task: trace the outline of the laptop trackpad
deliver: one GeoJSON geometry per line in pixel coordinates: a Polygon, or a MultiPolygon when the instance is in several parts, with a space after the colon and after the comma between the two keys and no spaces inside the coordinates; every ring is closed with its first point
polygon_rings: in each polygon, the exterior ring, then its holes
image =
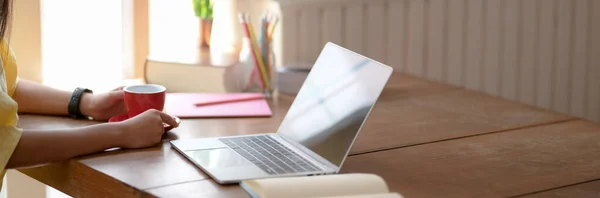
{"type": "Polygon", "coordinates": [[[229,167],[238,166],[244,166],[253,165],[253,164],[238,154],[230,148],[218,148],[214,149],[192,150],[184,151],[197,163],[208,169],[229,167]]]}

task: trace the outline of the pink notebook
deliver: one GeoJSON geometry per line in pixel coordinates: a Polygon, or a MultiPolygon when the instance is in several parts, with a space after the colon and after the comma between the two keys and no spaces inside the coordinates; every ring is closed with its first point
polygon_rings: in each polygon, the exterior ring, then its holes
{"type": "Polygon", "coordinates": [[[218,93],[167,93],[165,105],[165,112],[181,118],[207,118],[240,117],[266,117],[272,115],[271,109],[265,99],[257,99],[242,101],[208,105],[201,106],[197,106],[194,104],[201,103],[212,102],[224,100],[239,99],[260,96],[260,93],[226,93],[222,94],[218,93]]]}

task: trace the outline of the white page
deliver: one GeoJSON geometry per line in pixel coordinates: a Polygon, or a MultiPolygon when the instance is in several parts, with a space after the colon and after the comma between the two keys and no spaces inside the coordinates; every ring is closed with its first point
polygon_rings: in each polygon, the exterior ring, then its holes
{"type": "Polygon", "coordinates": [[[246,186],[255,191],[254,193],[262,198],[277,197],[286,197],[290,198],[297,197],[315,197],[338,196],[347,195],[370,194],[376,194],[389,193],[387,185],[381,177],[373,174],[354,173],[352,174],[343,174],[319,176],[287,177],[243,181],[246,186]]]}

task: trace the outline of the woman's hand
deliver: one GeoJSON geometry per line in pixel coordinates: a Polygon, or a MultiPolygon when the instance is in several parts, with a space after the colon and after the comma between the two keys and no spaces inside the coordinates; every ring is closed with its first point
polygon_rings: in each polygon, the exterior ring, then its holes
{"type": "Polygon", "coordinates": [[[163,124],[163,122],[175,127],[179,126],[175,119],[171,116],[156,110],[149,110],[141,114],[125,121],[99,124],[83,127],[56,129],[25,129],[6,167],[11,168],[19,168],[53,162],[57,162],[79,156],[103,151],[110,148],[120,147],[123,148],[140,148],[152,146],[160,143],[165,130],[163,124]]]}
{"type": "Polygon", "coordinates": [[[87,93],[82,95],[80,107],[82,114],[94,118],[94,120],[107,120],[114,116],[126,113],[126,110],[124,102],[124,93],[121,87],[105,93],[93,94],[87,93]]]}
{"type": "Polygon", "coordinates": [[[119,146],[123,148],[140,148],[152,146],[160,142],[161,138],[165,131],[163,123],[166,123],[173,127],[178,127],[178,124],[175,118],[161,111],[151,109],[134,117],[119,123],[119,131],[121,139],[119,146]]]}

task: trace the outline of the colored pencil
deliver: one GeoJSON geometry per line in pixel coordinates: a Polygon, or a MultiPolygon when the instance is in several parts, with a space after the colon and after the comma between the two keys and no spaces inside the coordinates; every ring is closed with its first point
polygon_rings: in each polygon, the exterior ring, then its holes
{"type": "Polygon", "coordinates": [[[267,36],[269,35],[268,31],[269,27],[268,14],[265,14],[264,19],[263,17],[264,24],[262,29],[263,35],[262,34],[263,44],[262,42],[263,48],[263,58],[265,62],[266,66],[265,67],[267,71],[267,74],[269,77],[270,80],[272,78],[271,73],[270,53],[269,37],[267,36]]]}
{"type": "Polygon", "coordinates": [[[195,104],[196,107],[203,106],[213,105],[218,104],[230,103],[247,101],[261,99],[265,98],[261,95],[256,96],[243,98],[238,98],[223,100],[214,101],[198,103],[195,104]]]}
{"type": "MultiPolygon", "coordinates": [[[[245,35],[250,41],[251,54],[255,64],[253,65],[255,66],[252,70],[249,80],[247,83],[246,87],[250,86],[249,85],[252,81],[254,70],[259,69],[259,59],[256,54],[256,53],[253,49],[253,43],[252,39],[250,35],[251,30],[248,25],[245,15],[240,13],[238,16],[242,25],[242,28],[245,35]]],[[[260,81],[261,89],[265,90],[265,79],[263,79],[263,77],[259,75],[261,79],[260,81]]]]}
{"type": "Polygon", "coordinates": [[[279,20],[279,17],[275,16],[272,18],[274,18],[274,22],[272,24],[270,28],[269,37],[268,35],[269,40],[272,40],[272,35],[273,37],[274,32],[279,20]]]}
{"type": "MultiPolygon", "coordinates": [[[[244,13],[238,13],[238,17],[240,22],[242,26],[242,31],[245,37],[245,38],[249,40],[249,36],[247,30],[247,25],[245,19],[244,13]]],[[[253,81],[252,78],[254,78],[254,72],[255,68],[258,64],[254,57],[252,53],[253,66],[255,67],[252,67],[250,76],[249,76],[248,80],[244,86],[246,90],[248,89],[252,81],[253,81]]],[[[264,86],[262,85],[261,86],[264,90],[264,86]]]]}
{"type": "Polygon", "coordinates": [[[270,89],[270,84],[263,60],[260,57],[260,52],[258,48],[258,44],[256,38],[254,34],[253,27],[253,26],[250,20],[248,20],[247,23],[248,27],[248,31],[252,45],[253,50],[257,58],[259,67],[258,66],[261,76],[262,74],[262,79],[264,84],[267,89],[270,89]]]}
{"type": "Polygon", "coordinates": [[[266,13],[261,17],[260,36],[260,44],[261,56],[265,65],[265,67],[267,75],[269,75],[270,74],[268,60],[267,61],[268,53],[267,39],[267,26],[266,13]]]}
{"type": "MultiPolygon", "coordinates": [[[[247,82],[246,83],[244,87],[244,90],[248,90],[248,89],[253,81],[255,77],[255,73],[256,69],[254,68],[252,68],[251,71],[250,75],[247,82]]],[[[258,82],[261,83],[262,83],[262,81],[258,82]]]]}

